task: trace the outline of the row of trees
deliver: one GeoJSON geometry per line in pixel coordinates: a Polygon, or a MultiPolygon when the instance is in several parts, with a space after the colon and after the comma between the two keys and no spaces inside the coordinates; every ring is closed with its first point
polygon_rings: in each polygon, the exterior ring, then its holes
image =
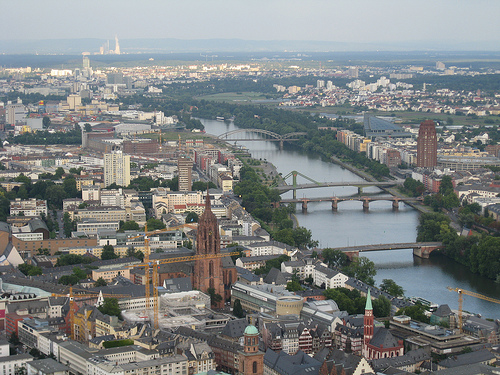
{"type": "Polygon", "coordinates": [[[317,241],[312,240],[312,235],[311,231],[303,227],[293,228],[293,223],[289,216],[295,211],[294,206],[284,207],[272,208],[273,203],[279,202],[280,198],[278,191],[263,184],[261,179],[252,167],[245,166],[240,171],[240,181],[234,188],[235,194],[241,197],[243,207],[256,218],[265,224],[265,226],[271,233],[274,239],[292,246],[303,248],[313,247],[317,245],[317,241]],[[267,224],[272,224],[273,229],[267,224]]]}
{"type": "Polygon", "coordinates": [[[442,241],[444,246],[442,253],[467,267],[473,272],[491,279],[500,280],[500,237],[496,237],[485,234],[463,237],[458,235],[456,231],[450,226],[450,219],[445,215],[441,213],[427,213],[421,215],[419,219],[417,241],[442,241]]]}

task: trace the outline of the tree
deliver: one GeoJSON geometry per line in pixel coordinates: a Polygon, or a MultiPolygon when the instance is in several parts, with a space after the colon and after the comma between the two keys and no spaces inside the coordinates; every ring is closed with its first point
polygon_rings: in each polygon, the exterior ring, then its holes
{"type": "Polygon", "coordinates": [[[119,257],[114,251],[114,247],[111,245],[104,245],[102,250],[101,259],[103,260],[107,260],[119,258],[119,257]]]}
{"type": "Polygon", "coordinates": [[[51,120],[48,116],[44,116],[42,120],[42,125],[44,129],[47,129],[51,124],[51,120]]]}
{"type": "Polygon", "coordinates": [[[140,227],[138,223],[132,220],[130,221],[125,221],[127,222],[120,221],[120,231],[134,230],[137,231],[141,228],[140,227]]]}
{"type": "Polygon", "coordinates": [[[242,307],[241,303],[239,299],[235,299],[233,306],[233,315],[240,319],[245,317],[245,314],[242,307]]]}
{"type": "Polygon", "coordinates": [[[425,315],[427,308],[421,304],[419,303],[416,304],[412,306],[408,306],[401,309],[395,314],[398,315],[406,315],[410,317],[411,319],[419,321],[425,323],[430,323],[430,318],[425,315]]]}
{"type": "Polygon", "coordinates": [[[117,316],[121,319],[121,310],[118,303],[118,299],[114,298],[104,298],[104,301],[102,306],[98,307],[99,311],[104,314],[106,314],[112,316],[117,316]]]}
{"type": "Polygon", "coordinates": [[[395,282],[394,280],[390,279],[383,279],[382,282],[379,287],[383,291],[395,297],[403,297],[404,295],[404,289],[395,282]]]}
{"type": "Polygon", "coordinates": [[[19,264],[18,268],[21,272],[27,276],[31,276],[42,275],[42,270],[40,267],[25,263],[21,264],[19,264]]]}
{"type": "Polygon", "coordinates": [[[375,317],[389,317],[391,313],[391,304],[390,300],[386,297],[382,295],[376,299],[372,301],[373,311],[375,317]]]}
{"type": "Polygon", "coordinates": [[[49,204],[59,209],[62,208],[62,204],[63,200],[67,198],[67,196],[63,186],[59,185],[52,185],[47,187],[46,192],[45,194],[49,204]]]}
{"type": "Polygon", "coordinates": [[[62,167],[58,167],[55,172],[55,176],[59,179],[65,174],[65,172],[63,168],[62,167]]]}
{"type": "Polygon", "coordinates": [[[326,263],[327,263],[329,267],[335,267],[340,268],[344,267],[348,264],[349,260],[348,256],[343,252],[341,250],[329,248],[325,248],[321,253],[321,255],[326,263]]]}
{"type": "Polygon", "coordinates": [[[92,132],[92,127],[90,123],[85,123],[84,126],[84,131],[87,133],[92,132]]]}
{"type": "Polygon", "coordinates": [[[286,289],[291,292],[300,291],[304,290],[304,289],[299,282],[300,281],[294,280],[287,282],[287,284],[286,289]]]}
{"type": "Polygon", "coordinates": [[[101,277],[99,277],[94,284],[94,287],[99,287],[106,286],[107,284],[107,282],[101,277]]]}
{"type": "Polygon", "coordinates": [[[223,297],[219,294],[215,293],[215,289],[213,288],[208,288],[207,291],[211,299],[211,305],[214,306],[215,306],[222,301],[223,297]]]}
{"type": "Polygon", "coordinates": [[[166,226],[161,220],[153,218],[151,218],[147,221],[147,225],[148,231],[153,231],[163,229],[167,228],[166,227],[166,226]]]}
{"type": "Polygon", "coordinates": [[[218,187],[213,183],[211,182],[198,181],[194,181],[192,185],[192,191],[206,191],[207,189],[207,185],[211,190],[212,188],[214,189],[218,187]]]}
{"type": "Polygon", "coordinates": [[[134,257],[142,261],[143,261],[144,257],[144,253],[142,251],[138,250],[137,250],[133,247],[131,247],[127,249],[127,256],[130,257],[134,257]]]}
{"type": "Polygon", "coordinates": [[[16,346],[21,344],[21,343],[16,333],[14,332],[12,332],[9,338],[9,343],[16,346]]]}
{"type": "Polygon", "coordinates": [[[185,221],[185,223],[197,223],[198,221],[198,214],[197,214],[194,212],[190,211],[189,213],[188,211],[185,221]]]}
{"type": "Polygon", "coordinates": [[[354,277],[370,285],[374,285],[375,281],[374,282],[374,277],[376,274],[375,264],[366,257],[360,257],[358,258],[354,258],[349,266],[345,268],[345,272],[350,276],[354,277]]]}

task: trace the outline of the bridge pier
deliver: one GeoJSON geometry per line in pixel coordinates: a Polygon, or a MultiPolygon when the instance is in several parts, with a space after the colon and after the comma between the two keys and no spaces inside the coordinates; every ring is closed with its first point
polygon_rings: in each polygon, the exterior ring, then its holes
{"type": "Polygon", "coordinates": [[[363,192],[363,187],[359,186],[358,189],[358,195],[361,195],[363,192]]]}
{"type": "Polygon", "coordinates": [[[441,249],[441,247],[439,246],[419,246],[421,247],[417,247],[413,248],[413,255],[419,257],[419,258],[428,259],[430,255],[431,252],[435,250],[441,249]]]}
{"type": "Polygon", "coordinates": [[[336,212],[338,209],[338,201],[339,200],[335,199],[333,200],[332,201],[332,210],[336,212]]]}
{"type": "Polygon", "coordinates": [[[284,145],[283,139],[280,139],[279,143],[280,151],[284,150],[283,149],[283,145],[284,145]]]}
{"type": "Polygon", "coordinates": [[[302,210],[303,212],[307,212],[307,205],[308,201],[304,200],[302,203],[302,210]]]}
{"type": "Polygon", "coordinates": [[[364,199],[363,202],[363,209],[364,211],[368,211],[369,209],[369,201],[368,199],[364,199]]]}
{"type": "Polygon", "coordinates": [[[392,203],[392,206],[393,210],[397,211],[399,208],[399,201],[398,199],[394,199],[392,203]]]}

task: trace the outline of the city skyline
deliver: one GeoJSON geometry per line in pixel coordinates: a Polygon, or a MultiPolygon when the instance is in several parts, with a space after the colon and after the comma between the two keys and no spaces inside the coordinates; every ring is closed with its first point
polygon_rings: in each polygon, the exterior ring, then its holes
{"type": "Polygon", "coordinates": [[[18,3],[3,3],[0,19],[0,40],[25,40],[103,38],[113,39],[116,35],[120,40],[148,38],[170,38],[186,40],[199,39],[236,39],[262,41],[318,41],[346,43],[376,43],[389,48],[391,44],[397,44],[399,49],[407,44],[409,49],[451,45],[458,49],[467,49],[479,42],[483,49],[498,50],[500,27],[494,18],[500,11],[500,3],[483,0],[472,2],[444,0],[436,2],[426,0],[418,2],[383,0],[376,2],[366,0],[329,2],[322,0],[315,0],[306,3],[295,0],[283,0],[244,2],[217,0],[206,2],[198,0],[155,2],[148,0],[140,3],[140,12],[132,11],[129,3],[112,0],[104,2],[89,1],[84,8],[78,3],[65,3],[65,17],[52,10],[61,5],[58,1],[48,0],[42,8],[32,0],[26,0],[21,7],[18,3]],[[467,13],[466,25],[461,21],[467,13]],[[19,20],[23,20],[23,27],[19,28],[19,20]]]}

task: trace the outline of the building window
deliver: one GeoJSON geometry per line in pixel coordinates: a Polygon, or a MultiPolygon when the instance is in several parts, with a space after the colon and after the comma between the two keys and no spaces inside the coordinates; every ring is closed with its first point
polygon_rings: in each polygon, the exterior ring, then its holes
{"type": "Polygon", "coordinates": [[[254,374],[257,373],[257,361],[254,361],[252,367],[253,367],[252,369],[254,374]]]}

